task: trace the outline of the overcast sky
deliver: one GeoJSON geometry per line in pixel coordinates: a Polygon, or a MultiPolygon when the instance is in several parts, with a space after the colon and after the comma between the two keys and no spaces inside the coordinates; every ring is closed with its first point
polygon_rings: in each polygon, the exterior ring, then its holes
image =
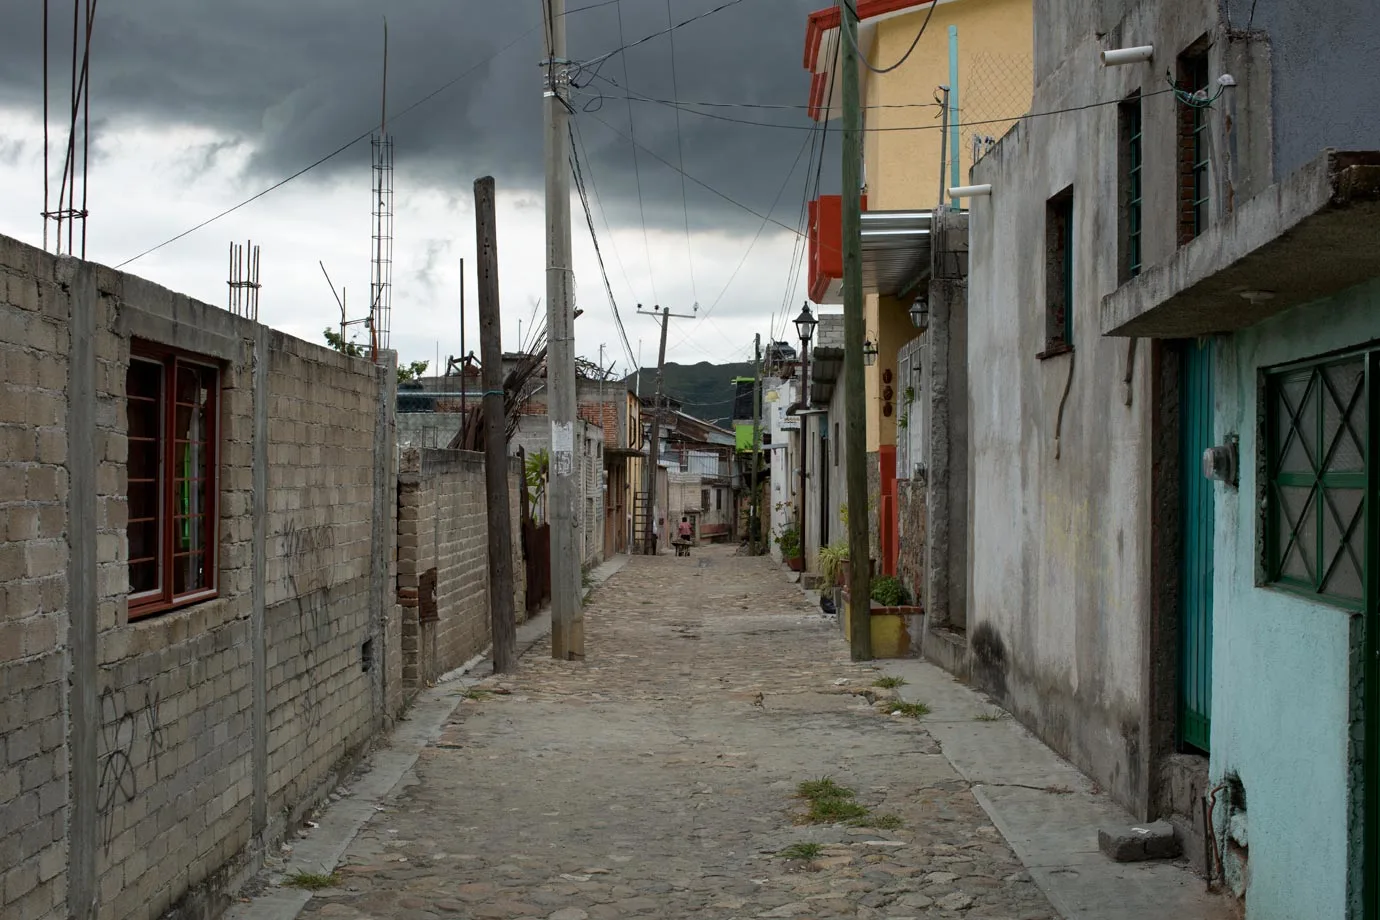
{"type": "MultiPolygon", "coordinates": [[[[379,118],[383,14],[387,12],[390,38],[389,129],[396,143],[393,343],[404,361],[459,353],[458,263],[467,259],[470,347],[475,350],[473,179],[493,174],[499,191],[499,241],[504,347],[512,350],[544,291],[540,0],[246,0],[209,4],[170,0],[105,0],[97,7],[92,53],[88,258],[114,266],[237,203],[369,131],[379,118]],[[407,112],[408,107],[452,80],[453,85],[407,112]]],[[[635,353],[642,342],[642,364],[655,363],[657,326],[634,312],[637,302],[687,312],[698,301],[702,319],[673,323],[668,357],[684,362],[741,360],[784,302],[797,310],[804,290],[789,273],[795,236],[716,197],[641,151],[639,201],[625,88],[661,100],[804,104],[809,82],[801,63],[806,14],[824,0],[744,0],[680,29],[639,45],[577,76],[576,121],[591,163],[586,182],[597,191],[595,218],[613,290],[635,353]]],[[[228,242],[251,239],[262,245],[262,321],[315,342],[340,313],[316,263],[323,262],[357,314],[368,302],[370,234],[370,147],[367,138],[311,172],[224,218],[125,267],[130,271],[215,304],[224,304],[228,242]]],[[[802,110],[704,109],[717,115],[789,126],[759,127],[681,112],[664,105],[633,101],[630,124],[639,145],[745,205],[774,218],[795,227],[809,170],[808,122],[802,110]]],[[[0,232],[39,245],[43,228],[41,1],[6,4],[0,41],[0,232]]],[[[669,26],[665,0],[569,0],[569,56],[585,62],[669,26]]],[[[626,363],[578,200],[572,209],[580,353],[626,363]]],[[[52,102],[55,113],[67,105],[71,7],[52,0],[52,102]]],[[[670,21],[680,23],[726,0],[670,0],[670,21]]],[[[53,159],[60,162],[66,127],[54,114],[53,159]]],[[[837,191],[836,158],[828,158],[823,190],[837,191]]]]}

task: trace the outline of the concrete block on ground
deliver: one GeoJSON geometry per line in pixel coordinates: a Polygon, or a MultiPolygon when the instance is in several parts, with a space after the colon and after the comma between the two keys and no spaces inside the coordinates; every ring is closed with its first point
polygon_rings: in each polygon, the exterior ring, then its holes
{"type": "Polygon", "coordinates": [[[1172,824],[1166,821],[1157,821],[1152,823],[1126,826],[1105,826],[1099,829],[1099,847],[1104,854],[1117,862],[1132,862],[1156,859],[1167,859],[1179,857],[1181,847],[1172,824]]]}

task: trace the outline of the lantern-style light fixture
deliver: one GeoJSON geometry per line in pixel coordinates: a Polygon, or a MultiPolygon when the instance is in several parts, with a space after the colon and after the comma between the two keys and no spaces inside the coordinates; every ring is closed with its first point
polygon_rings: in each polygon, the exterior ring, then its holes
{"type": "Polygon", "coordinates": [[[863,348],[863,358],[865,366],[871,366],[875,365],[879,351],[870,338],[865,341],[863,348]]]}
{"type": "Polygon", "coordinates": [[[929,315],[929,305],[927,299],[923,296],[919,296],[914,301],[909,311],[909,315],[915,328],[922,330],[926,329],[928,325],[929,315]]]}
{"type": "Polygon", "coordinates": [[[805,303],[798,317],[794,321],[800,340],[806,344],[810,343],[815,328],[818,324],[818,320],[813,315],[808,303],[805,303]]]}

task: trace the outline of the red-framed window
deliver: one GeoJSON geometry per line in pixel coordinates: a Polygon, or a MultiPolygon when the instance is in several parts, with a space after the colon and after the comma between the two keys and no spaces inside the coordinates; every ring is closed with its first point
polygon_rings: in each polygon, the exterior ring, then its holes
{"type": "Polygon", "coordinates": [[[136,341],[133,346],[126,382],[128,417],[128,471],[129,619],[135,619],[213,597],[217,594],[218,444],[220,377],[218,366],[209,359],[136,341]]]}

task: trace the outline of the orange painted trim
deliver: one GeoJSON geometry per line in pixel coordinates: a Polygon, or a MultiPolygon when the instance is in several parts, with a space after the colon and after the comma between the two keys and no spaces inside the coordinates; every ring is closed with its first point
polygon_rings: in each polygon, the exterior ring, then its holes
{"type": "Polygon", "coordinates": [[[880,445],[879,452],[881,499],[879,506],[879,518],[881,561],[881,568],[884,575],[896,576],[899,551],[899,504],[897,497],[896,459],[897,449],[895,445],[880,445]]]}
{"type": "MultiPolygon", "coordinates": [[[[808,116],[815,121],[820,121],[823,107],[824,95],[828,80],[828,71],[818,72],[818,58],[826,33],[840,28],[840,8],[835,5],[808,14],[803,59],[803,67],[812,74],[808,103],[808,116]]],[[[856,4],[859,22],[911,8],[925,7],[940,0],[861,0],[856,4]]]]}

